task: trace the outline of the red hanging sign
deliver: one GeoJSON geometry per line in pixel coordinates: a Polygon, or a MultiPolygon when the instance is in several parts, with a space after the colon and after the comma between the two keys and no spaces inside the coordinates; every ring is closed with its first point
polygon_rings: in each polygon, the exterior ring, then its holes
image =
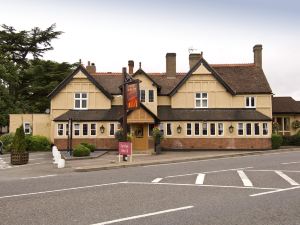
{"type": "Polygon", "coordinates": [[[137,82],[132,83],[126,84],[126,87],[127,107],[128,110],[131,110],[139,108],[139,103],[140,105],[139,98],[139,83],[137,82]]]}

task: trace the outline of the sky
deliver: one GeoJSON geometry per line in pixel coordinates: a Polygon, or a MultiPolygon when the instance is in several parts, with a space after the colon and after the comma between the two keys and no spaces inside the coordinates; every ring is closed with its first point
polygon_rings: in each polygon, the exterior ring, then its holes
{"type": "Polygon", "coordinates": [[[165,72],[165,56],[167,52],[175,52],[177,56],[177,72],[187,72],[189,68],[188,60],[189,48],[193,48],[195,52],[203,52],[205,58],[210,64],[241,63],[253,63],[253,45],[258,44],[263,44],[263,68],[275,96],[290,96],[300,101],[300,71],[298,67],[300,56],[300,2],[289,0],[282,1],[272,0],[155,0],[148,1],[136,0],[16,0],[0,0],[0,23],[12,26],[19,30],[28,30],[34,27],[46,28],[55,22],[57,30],[65,32],[56,40],[52,41],[54,50],[45,53],[44,58],[60,62],[78,62],[80,58],[85,65],[89,61],[96,63],[97,71],[106,72],[119,72],[128,64],[128,60],[134,60],[136,69],[140,61],[145,72],[165,72]]]}

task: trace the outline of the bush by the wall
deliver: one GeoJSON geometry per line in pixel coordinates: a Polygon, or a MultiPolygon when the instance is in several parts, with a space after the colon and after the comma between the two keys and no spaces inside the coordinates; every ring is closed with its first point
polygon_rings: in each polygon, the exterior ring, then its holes
{"type": "Polygon", "coordinates": [[[300,133],[298,133],[298,134],[290,136],[283,136],[283,145],[288,146],[300,146],[300,133]]]}
{"type": "Polygon", "coordinates": [[[51,149],[51,144],[49,140],[44,136],[37,135],[31,136],[33,135],[28,135],[26,136],[27,150],[30,151],[50,151],[51,149]]]}
{"type": "Polygon", "coordinates": [[[89,148],[90,151],[93,152],[95,151],[96,147],[95,145],[87,143],[82,143],[80,144],[88,148],[89,148]]]}
{"type": "Polygon", "coordinates": [[[73,155],[74,157],[78,157],[89,156],[90,155],[90,151],[89,148],[86,147],[80,144],[78,145],[77,145],[73,151],[73,155]]]}
{"type": "Polygon", "coordinates": [[[283,141],[283,139],[281,135],[276,134],[272,134],[272,139],[271,137],[272,143],[272,147],[273,149],[277,149],[282,145],[283,141]]]}
{"type": "Polygon", "coordinates": [[[5,134],[1,136],[0,137],[0,141],[4,142],[3,143],[3,148],[4,152],[9,152],[11,149],[13,141],[15,134],[13,133],[7,133],[9,134],[5,134]]]}

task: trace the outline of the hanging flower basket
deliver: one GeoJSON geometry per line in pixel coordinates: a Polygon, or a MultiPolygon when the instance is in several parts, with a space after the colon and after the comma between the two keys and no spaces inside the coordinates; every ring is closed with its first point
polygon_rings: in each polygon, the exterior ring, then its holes
{"type": "Polygon", "coordinates": [[[300,128],[300,121],[298,120],[292,122],[292,126],[295,130],[296,129],[300,128]]]}

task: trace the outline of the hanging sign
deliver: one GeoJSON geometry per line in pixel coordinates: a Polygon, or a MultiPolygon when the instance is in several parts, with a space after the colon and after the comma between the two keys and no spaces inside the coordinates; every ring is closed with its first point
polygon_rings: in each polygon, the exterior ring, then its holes
{"type": "Polygon", "coordinates": [[[139,108],[140,101],[139,100],[139,82],[135,82],[127,84],[126,83],[126,87],[127,107],[128,110],[133,110],[139,108]]]}

